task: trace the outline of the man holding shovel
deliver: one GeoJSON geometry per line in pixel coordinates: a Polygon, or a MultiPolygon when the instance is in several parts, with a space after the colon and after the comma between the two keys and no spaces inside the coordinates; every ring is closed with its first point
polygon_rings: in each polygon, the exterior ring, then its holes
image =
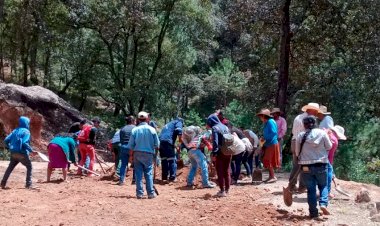
{"type": "Polygon", "coordinates": [[[131,136],[128,145],[128,149],[132,151],[133,149],[133,160],[136,179],[136,197],[139,199],[143,198],[144,193],[142,177],[144,175],[146,182],[146,189],[148,194],[148,198],[151,199],[155,198],[157,195],[154,190],[153,182],[153,178],[154,160],[155,151],[159,146],[159,141],[158,136],[155,129],[147,124],[148,113],[141,111],[143,112],[138,113],[138,117],[140,124],[132,130],[131,136]]]}

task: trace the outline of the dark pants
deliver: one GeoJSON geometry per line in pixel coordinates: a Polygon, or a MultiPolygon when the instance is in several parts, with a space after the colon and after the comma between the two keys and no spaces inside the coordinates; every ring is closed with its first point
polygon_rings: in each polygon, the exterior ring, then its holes
{"type": "Polygon", "coordinates": [[[169,180],[175,180],[176,176],[177,167],[176,158],[176,154],[175,150],[174,145],[173,145],[166,141],[161,141],[159,150],[160,152],[161,161],[162,167],[162,180],[167,180],[169,176],[169,180]]]}
{"type": "Polygon", "coordinates": [[[236,181],[238,180],[240,175],[241,169],[241,165],[243,158],[243,156],[245,152],[242,152],[242,153],[232,156],[231,166],[232,174],[232,178],[236,181]]]}
{"type": "Polygon", "coordinates": [[[18,164],[19,163],[23,164],[27,169],[26,180],[26,187],[28,187],[32,185],[32,178],[31,180],[32,174],[32,165],[29,156],[30,155],[18,153],[12,153],[11,156],[10,162],[8,167],[1,182],[1,186],[4,187],[5,187],[8,179],[10,175],[14,169],[18,164]]]}
{"type": "Polygon", "coordinates": [[[247,174],[247,176],[248,176],[252,175],[253,165],[253,163],[254,151],[250,152],[252,153],[246,152],[243,154],[242,162],[246,170],[247,174]]]}
{"type": "Polygon", "coordinates": [[[114,160],[115,166],[115,170],[117,170],[119,165],[120,159],[120,150],[119,143],[113,143],[112,146],[112,150],[114,154],[114,160]]]}
{"type": "Polygon", "coordinates": [[[218,183],[221,191],[228,191],[230,186],[231,180],[230,172],[229,170],[232,158],[232,156],[230,155],[225,155],[221,153],[219,153],[216,158],[216,167],[218,179],[218,183]]]}
{"type": "MultiPolygon", "coordinates": [[[[293,165],[292,170],[290,174],[289,183],[289,187],[295,187],[295,186],[297,183],[298,176],[302,173],[300,169],[301,167],[298,163],[298,159],[295,153],[295,144],[296,140],[294,138],[291,142],[292,159],[292,163],[293,165]]],[[[305,188],[305,186],[302,180],[300,180],[299,183],[299,188],[305,188]]]]}

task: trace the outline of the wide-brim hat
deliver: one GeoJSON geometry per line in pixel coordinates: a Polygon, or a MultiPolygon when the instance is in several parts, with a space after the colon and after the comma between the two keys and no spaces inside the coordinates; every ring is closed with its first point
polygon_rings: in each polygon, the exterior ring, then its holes
{"type": "Polygon", "coordinates": [[[347,138],[344,133],[345,133],[345,129],[342,126],[336,125],[330,129],[333,130],[336,134],[338,138],[338,139],[342,140],[346,140],[347,138]]]}
{"type": "Polygon", "coordinates": [[[273,108],[271,112],[271,114],[278,113],[282,113],[281,109],[279,108],[273,108]]]}
{"type": "Polygon", "coordinates": [[[320,113],[324,114],[325,115],[329,115],[332,113],[327,111],[327,107],[323,105],[320,105],[319,107],[320,113]]]}
{"type": "Polygon", "coordinates": [[[271,114],[270,110],[268,109],[261,109],[261,110],[258,114],[257,112],[257,116],[258,116],[262,115],[267,116],[271,118],[273,117],[271,114]]]}
{"type": "Polygon", "coordinates": [[[142,111],[138,113],[138,118],[141,119],[147,119],[149,116],[150,115],[146,112],[142,111]]]}
{"type": "Polygon", "coordinates": [[[306,112],[308,110],[315,110],[319,112],[320,112],[319,105],[318,103],[308,103],[307,105],[303,106],[301,110],[304,112],[306,112]]]}

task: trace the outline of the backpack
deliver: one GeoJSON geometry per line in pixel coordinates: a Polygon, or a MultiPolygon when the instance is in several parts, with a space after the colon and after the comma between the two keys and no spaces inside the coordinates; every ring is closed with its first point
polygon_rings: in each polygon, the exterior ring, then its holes
{"type": "Polygon", "coordinates": [[[89,137],[92,127],[91,125],[85,125],[81,131],[79,133],[77,139],[80,143],[84,143],[89,142],[89,137]]]}

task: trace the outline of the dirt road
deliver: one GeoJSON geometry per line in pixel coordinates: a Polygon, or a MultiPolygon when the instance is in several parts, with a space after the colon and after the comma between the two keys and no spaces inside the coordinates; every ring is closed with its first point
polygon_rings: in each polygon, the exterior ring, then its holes
{"type": "MultiPolygon", "coordinates": [[[[135,198],[135,186],[130,184],[130,177],[127,177],[127,182],[125,186],[117,186],[115,181],[102,180],[98,177],[93,178],[70,176],[70,181],[62,183],[45,183],[46,172],[46,163],[33,162],[33,179],[40,188],[39,191],[24,190],[25,168],[20,165],[15,169],[8,183],[10,190],[0,190],[0,225],[124,225],[130,224],[139,225],[288,225],[376,225],[370,222],[363,206],[353,205],[352,199],[346,200],[339,196],[330,206],[333,214],[323,222],[308,220],[306,194],[295,197],[295,202],[291,208],[285,207],[282,201],[282,186],[286,184],[286,175],[281,174],[279,182],[275,184],[254,186],[250,184],[244,184],[232,187],[229,197],[225,198],[215,198],[217,188],[211,189],[187,189],[185,179],[187,169],[180,170],[178,183],[163,185],[155,185],[161,194],[154,200],[145,199],[139,200],[135,198]]],[[[0,161],[0,175],[2,176],[8,163],[0,161]]],[[[53,180],[61,178],[60,171],[54,171],[53,180]]],[[[380,194],[378,187],[373,187],[376,191],[375,195],[380,194]]]]}

